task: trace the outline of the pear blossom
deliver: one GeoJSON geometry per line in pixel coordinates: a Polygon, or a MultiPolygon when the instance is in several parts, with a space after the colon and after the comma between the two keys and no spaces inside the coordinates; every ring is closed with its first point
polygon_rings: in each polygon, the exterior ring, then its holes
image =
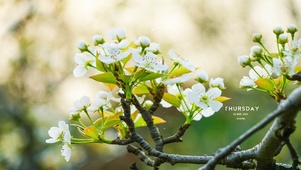
{"type": "Polygon", "coordinates": [[[296,60],[298,60],[301,56],[301,37],[300,39],[293,41],[291,41],[291,48],[287,51],[282,51],[285,56],[289,56],[296,60]]]}
{"type": "Polygon", "coordinates": [[[63,121],[59,121],[58,126],[59,127],[51,127],[48,132],[48,133],[51,138],[46,140],[46,143],[55,143],[61,141],[66,141],[70,143],[70,138],[71,138],[69,130],[69,128],[68,124],[67,124],[63,121]]]}
{"type": "Polygon", "coordinates": [[[70,160],[72,152],[71,147],[72,146],[68,143],[65,143],[62,148],[61,151],[61,155],[64,156],[66,161],[68,162],[70,160]]]}
{"type": "Polygon", "coordinates": [[[278,41],[280,44],[284,44],[288,42],[288,35],[284,33],[282,34],[280,34],[279,37],[278,41]]]}
{"type": "Polygon", "coordinates": [[[140,36],[137,41],[136,39],[134,42],[137,46],[140,46],[144,48],[150,46],[151,43],[149,38],[145,36],[140,36]]]}
{"type": "Polygon", "coordinates": [[[257,58],[260,57],[262,52],[262,51],[261,47],[260,47],[256,45],[254,46],[252,46],[250,52],[250,57],[251,61],[255,61],[259,59],[257,58]]]}
{"type": "Polygon", "coordinates": [[[89,50],[88,49],[88,45],[85,41],[81,40],[80,40],[77,45],[77,48],[82,52],[89,50]]]}
{"type": "Polygon", "coordinates": [[[82,53],[79,53],[75,55],[74,58],[75,61],[78,65],[74,68],[73,73],[74,77],[81,77],[85,75],[86,74],[88,70],[88,66],[95,66],[95,58],[92,56],[91,55],[82,53]]]}
{"type": "Polygon", "coordinates": [[[100,45],[98,44],[103,44],[105,41],[102,36],[98,35],[95,35],[92,37],[92,41],[95,46],[100,45]]]}
{"type": "Polygon", "coordinates": [[[243,76],[243,77],[240,82],[240,87],[243,88],[249,88],[249,90],[252,90],[250,88],[255,88],[258,86],[255,84],[255,80],[250,78],[246,76],[243,76]]]}
{"type": "Polygon", "coordinates": [[[209,86],[212,87],[216,87],[220,89],[225,89],[224,80],[224,79],[219,77],[214,79],[212,77],[209,83],[209,86]]]}
{"type": "Polygon", "coordinates": [[[144,68],[149,71],[154,72],[160,71],[164,71],[168,69],[168,66],[157,61],[157,59],[156,55],[150,52],[147,52],[145,56],[141,56],[141,55],[135,52],[133,53],[133,57],[136,66],[144,68]]]}
{"type": "Polygon", "coordinates": [[[287,31],[286,32],[293,34],[296,32],[297,32],[297,27],[293,24],[292,24],[287,27],[287,31]]]}
{"type": "Polygon", "coordinates": [[[179,64],[187,69],[191,71],[194,71],[195,70],[195,66],[193,64],[189,63],[189,60],[187,59],[183,59],[178,56],[173,50],[170,50],[168,53],[170,57],[170,59],[174,61],[175,63],[179,64]]]}
{"type": "Polygon", "coordinates": [[[204,71],[198,71],[200,72],[196,72],[194,76],[194,79],[200,82],[200,83],[207,82],[209,81],[209,77],[207,73],[204,71]]]}
{"type": "Polygon", "coordinates": [[[274,34],[275,33],[278,37],[279,35],[284,33],[284,31],[281,26],[276,26],[273,30],[274,34]]]}
{"type": "Polygon", "coordinates": [[[126,30],[122,28],[114,28],[110,30],[107,32],[107,34],[111,39],[121,41],[121,40],[126,38],[126,30]]]}
{"type": "Polygon", "coordinates": [[[282,74],[290,76],[292,76],[294,73],[295,68],[297,65],[298,64],[296,60],[295,60],[291,57],[287,56],[289,57],[284,57],[282,62],[281,60],[277,58],[273,58],[273,73],[274,71],[276,75],[279,76],[282,74]]]}
{"type": "Polygon", "coordinates": [[[48,133],[51,138],[46,140],[46,143],[53,143],[60,142],[60,140],[63,144],[63,148],[62,146],[61,152],[62,156],[64,156],[66,161],[69,161],[71,156],[71,135],[70,133],[68,124],[67,124],[63,121],[59,121],[58,126],[59,127],[51,127],[48,132],[48,133]]]}
{"type": "Polygon", "coordinates": [[[251,64],[251,60],[249,56],[247,55],[241,55],[243,56],[239,56],[238,59],[238,63],[243,67],[245,67],[251,64]]]}
{"type": "Polygon", "coordinates": [[[270,77],[273,71],[271,66],[266,64],[265,67],[266,68],[263,68],[259,66],[255,66],[253,70],[252,68],[249,72],[250,79],[251,77],[253,80],[257,80],[260,77],[268,77],[266,78],[270,77]]]}
{"type": "Polygon", "coordinates": [[[94,112],[102,107],[111,107],[111,103],[110,102],[112,98],[112,94],[111,92],[99,91],[97,94],[97,96],[95,100],[93,101],[88,109],[88,111],[93,112],[94,112]]]}
{"type": "Polygon", "coordinates": [[[105,43],[103,44],[103,48],[107,51],[106,53],[99,56],[99,60],[107,64],[109,64],[122,60],[128,56],[129,54],[129,52],[128,51],[122,52],[122,49],[128,46],[129,44],[130,43],[126,40],[123,40],[119,43],[105,43]]]}
{"type": "Polygon", "coordinates": [[[183,74],[183,75],[173,78],[165,80],[164,82],[163,80],[163,84],[167,84],[165,85],[170,84],[183,83],[188,81],[191,77],[190,74],[183,74]]]}
{"type": "Polygon", "coordinates": [[[263,68],[259,66],[255,66],[253,70],[252,68],[249,72],[249,77],[245,76],[244,75],[240,82],[240,87],[243,88],[247,88],[249,90],[253,89],[251,88],[256,88],[257,86],[255,82],[258,78],[269,78],[271,76],[272,72],[272,68],[271,66],[266,64],[265,67],[266,68],[263,68]]]}
{"type": "Polygon", "coordinates": [[[187,96],[188,101],[195,104],[202,109],[201,114],[206,117],[210,116],[215,112],[217,112],[221,108],[223,104],[215,99],[221,96],[221,91],[220,89],[215,87],[214,88],[210,88],[206,93],[206,90],[203,84],[199,83],[198,83],[194,85],[193,85],[190,91],[188,91],[187,96]]]}
{"type": "Polygon", "coordinates": [[[70,117],[70,119],[73,119],[80,118],[80,112],[85,109],[91,104],[90,99],[89,97],[85,96],[81,97],[80,99],[73,102],[73,107],[69,109],[70,117]]]}
{"type": "Polygon", "coordinates": [[[149,51],[155,54],[159,54],[160,52],[160,45],[156,43],[151,43],[148,47],[147,46],[145,50],[148,51],[149,51]]]}
{"type": "Polygon", "coordinates": [[[258,33],[254,33],[252,36],[252,38],[253,42],[257,42],[260,43],[262,38],[262,34],[258,33]]]}

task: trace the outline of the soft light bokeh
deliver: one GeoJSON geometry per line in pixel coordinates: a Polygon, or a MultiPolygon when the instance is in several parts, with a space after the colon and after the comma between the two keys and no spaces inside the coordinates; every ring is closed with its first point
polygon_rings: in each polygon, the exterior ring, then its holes
{"type": "MultiPolygon", "coordinates": [[[[143,0],[119,0],[115,1],[95,0],[1,0],[0,5],[0,73],[0,169],[129,169],[129,165],[134,162],[139,162],[134,156],[127,154],[123,147],[99,145],[81,146],[75,146],[70,163],[66,163],[60,154],[60,145],[46,145],[44,140],[48,138],[47,132],[48,128],[56,125],[59,120],[68,118],[67,109],[72,106],[73,101],[84,95],[94,98],[97,91],[105,87],[87,78],[74,78],[71,73],[75,65],[73,57],[78,51],[76,47],[78,41],[82,39],[91,43],[91,37],[95,34],[105,35],[109,28],[125,27],[129,39],[135,39],[142,35],[148,36],[152,42],[160,43],[164,57],[171,48],[183,57],[187,58],[202,70],[206,70],[210,77],[223,77],[228,88],[225,92],[227,96],[232,98],[226,105],[258,105],[262,108],[260,113],[251,114],[246,121],[237,121],[229,114],[223,111],[207,119],[203,119],[199,122],[194,122],[192,127],[185,137],[184,143],[167,146],[166,151],[174,153],[198,155],[213,154],[218,148],[226,145],[277,106],[268,96],[254,92],[247,92],[243,90],[238,90],[238,83],[242,76],[247,74],[248,70],[240,67],[237,63],[237,56],[247,54],[253,43],[251,37],[253,33],[258,32],[263,34],[263,40],[269,49],[275,49],[274,36],[272,29],[276,26],[281,26],[285,29],[289,24],[294,24],[301,29],[300,14],[301,1],[295,0],[255,0],[251,1],[231,0],[207,0],[190,1],[180,0],[151,1],[143,0]]],[[[164,116],[170,121],[165,125],[160,125],[164,136],[170,135],[170,131],[176,131],[178,127],[173,126],[184,122],[181,114],[174,115],[174,111],[168,112],[163,110],[164,116]]],[[[251,147],[262,139],[263,131],[242,145],[246,148],[251,147]]],[[[175,165],[173,169],[196,169],[201,165],[175,165]]],[[[292,138],[300,143],[301,139],[295,133],[292,138]]],[[[279,160],[290,162],[288,158],[279,156],[279,160]]],[[[171,168],[171,165],[163,165],[163,169],[171,168]]]]}

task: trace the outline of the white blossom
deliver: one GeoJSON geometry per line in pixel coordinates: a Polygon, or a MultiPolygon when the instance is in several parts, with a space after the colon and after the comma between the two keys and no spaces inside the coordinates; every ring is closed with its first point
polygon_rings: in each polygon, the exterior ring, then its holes
{"type": "Polygon", "coordinates": [[[103,63],[109,64],[122,60],[128,56],[129,54],[129,52],[128,51],[122,52],[122,49],[129,45],[129,42],[127,40],[123,40],[119,43],[105,43],[104,42],[103,47],[106,51],[105,54],[103,54],[98,57],[100,61],[105,62],[103,63]]]}
{"type": "Polygon", "coordinates": [[[157,59],[156,55],[150,52],[146,52],[148,53],[144,56],[141,56],[141,55],[135,52],[134,54],[133,52],[133,57],[136,66],[144,68],[149,71],[157,73],[155,72],[160,71],[164,71],[168,69],[168,66],[164,64],[161,64],[157,59]]]}
{"type": "Polygon", "coordinates": [[[174,62],[179,64],[187,69],[191,71],[194,71],[195,70],[195,66],[193,64],[189,63],[189,60],[185,58],[185,59],[180,58],[173,50],[170,50],[168,53],[170,57],[170,59],[174,61],[174,62]]]}
{"type": "Polygon", "coordinates": [[[78,65],[74,68],[73,73],[74,77],[80,77],[84,76],[87,72],[88,71],[88,67],[89,65],[94,66],[95,64],[95,58],[92,56],[87,54],[81,53],[79,53],[75,55],[74,58],[75,61],[78,65]]]}
{"type": "Polygon", "coordinates": [[[122,28],[114,28],[110,30],[107,32],[107,34],[111,39],[118,40],[118,41],[126,38],[126,30],[122,28]]]}
{"type": "Polygon", "coordinates": [[[188,91],[187,96],[188,101],[195,104],[202,109],[201,114],[206,117],[210,116],[215,112],[217,112],[221,108],[223,104],[215,99],[221,95],[221,90],[218,88],[210,88],[206,93],[206,90],[203,84],[200,83],[196,83],[198,84],[193,85],[190,91],[188,91]]]}
{"type": "Polygon", "coordinates": [[[165,80],[165,81],[162,83],[167,85],[168,83],[169,85],[178,83],[182,83],[186,82],[191,78],[190,74],[183,74],[183,75],[173,78],[165,80]]]}

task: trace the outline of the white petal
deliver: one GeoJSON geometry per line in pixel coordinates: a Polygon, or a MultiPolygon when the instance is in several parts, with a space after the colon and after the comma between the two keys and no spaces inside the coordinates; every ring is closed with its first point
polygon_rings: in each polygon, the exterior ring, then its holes
{"type": "Polygon", "coordinates": [[[172,105],[164,100],[162,99],[160,103],[162,106],[162,107],[166,108],[170,108],[172,105]]]}
{"type": "Polygon", "coordinates": [[[79,53],[75,55],[74,58],[74,59],[76,63],[81,65],[85,64],[86,60],[87,60],[86,55],[82,53],[79,53]]]}
{"type": "Polygon", "coordinates": [[[57,139],[60,135],[62,131],[57,127],[51,127],[48,131],[49,136],[55,139],[57,139]]]}
{"type": "Polygon", "coordinates": [[[107,56],[102,55],[97,58],[104,63],[109,64],[116,62],[117,61],[112,58],[107,56]]]}
{"type": "Polygon", "coordinates": [[[133,53],[133,55],[132,56],[135,62],[142,63],[143,62],[143,58],[137,53],[133,53]]]}
{"type": "Polygon", "coordinates": [[[207,109],[208,107],[206,103],[202,102],[195,102],[195,104],[199,107],[203,109],[207,109]]]}
{"type": "Polygon", "coordinates": [[[82,96],[80,99],[80,100],[84,106],[86,106],[90,105],[90,98],[87,96],[82,96]]]}
{"type": "Polygon", "coordinates": [[[219,111],[220,109],[223,105],[221,102],[217,101],[210,101],[209,104],[210,108],[215,112],[219,111]]]}
{"type": "Polygon", "coordinates": [[[87,72],[87,69],[83,66],[85,65],[79,65],[76,67],[75,68],[73,71],[74,78],[75,77],[80,77],[84,76],[87,72]]]}
{"type": "Polygon", "coordinates": [[[202,118],[202,115],[198,113],[193,117],[193,120],[198,121],[202,118]]]}
{"type": "Polygon", "coordinates": [[[201,112],[204,117],[208,117],[213,115],[214,113],[214,111],[210,108],[208,108],[201,111],[201,112]]]}
{"type": "Polygon", "coordinates": [[[58,125],[59,129],[63,132],[69,131],[69,128],[68,124],[67,124],[63,121],[59,121],[58,125]]]}
{"type": "Polygon", "coordinates": [[[63,156],[64,156],[66,161],[68,162],[70,160],[71,154],[71,148],[68,144],[64,144],[61,150],[62,157],[63,156]]]}
{"type": "Polygon", "coordinates": [[[207,94],[210,100],[214,99],[220,96],[222,92],[221,91],[219,88],[210,88],[207,92],[207,94]]]}
{"type": "Polygon", "coordinates": [[[194,103],[199,101],[200,97],[201,96],[198,96],[195,92],[191,91],[188,91],[187,93],[187,97],[188,101],[193,102],[194,102],[194,103]]]}
{"type": "Polygon", "coordinates": [[[203,84],[199,83],[196,84],[192,86],[192,91],[195,93],[197,94],[195,95],[202,96],[205,94],[205,90],[206,90],[203,84]]]}
{"type": "Polygon", "coordinates": [[[281,60],[277,58],[273,58],[273,73],[274,71],[276,75],[279,76],[280,76],[281,72],[281,69],[282,65],[283,65],[281,60]]]}

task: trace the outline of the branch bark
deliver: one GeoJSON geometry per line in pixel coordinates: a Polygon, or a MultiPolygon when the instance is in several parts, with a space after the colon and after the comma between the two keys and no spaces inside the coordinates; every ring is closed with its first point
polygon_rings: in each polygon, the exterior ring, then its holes
{"type": "Polygon", "coordinates": [[[204,166],[199,170],[213,170],[218,162],[219,162],[228,155],[241,143],[256,132],[260,130],[274,119],[275,119],[274,123],[265,136],[262,141],[258,145],[254,147],[255,153],[255,158],[258,164],[257,167],[258,170],[265,169],[275,169],[276,165],[273,158],[281,145],[282,141],[283,141],[284,137],[289,137],[293,132],[295,121],[296,116],[301,106],[301,87],[296,88],[286,100],[281,101],[281,102],[275,111],[270,114],[264,119],[260,122],[254,126],[230,144],[224,148],[218,150],[214,157],[204,166]]]}

